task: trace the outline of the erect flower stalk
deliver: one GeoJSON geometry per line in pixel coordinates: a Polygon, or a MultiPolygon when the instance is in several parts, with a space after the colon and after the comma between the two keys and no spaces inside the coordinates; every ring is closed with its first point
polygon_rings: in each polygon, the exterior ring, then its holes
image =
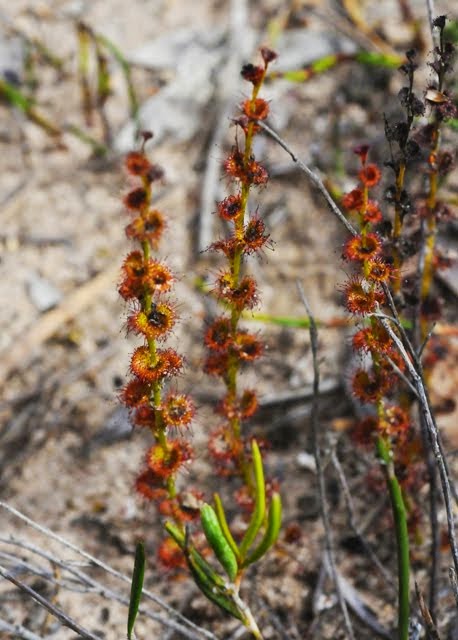
{"type": "Polygon", "coordinates": [[[238,381],[240,369],[243,364],[254,361],[262,355],[263,345],[257,337],[240,328],[239,323],[242,314],[256,305],[258,299],[256,281],[243,273],[244,258],[261,250],[270,241],[263,221],[256,213],[247,220],[250,193],[253,187],[265,185],[268,178],[267,172],[255,159],[253,153],[253,140],[259,129],[258,122],[268,117],[269,105],[264,99],[258,97],[269,65],[277,56],[271,51],[263,47],[261,53],[263,66],[245,65],[241,73],[243,78],[252,84],[251,96],[240,105],[242,113],[234,122],[244,135],[243,150],[239,146],[238,138],[224,164],[225,173],[236,186],[236,191],[217,204],[217,213],[231,226],[231,235],[212,244],[210,249],[225,254],[228,269],[221,271],[216,281],[215,292],[228,308],[229,314],[217,317],[206,332],[205,343],[209,351],[205,366],[206,372],[223,378],[226,388],[226,395],[219,408],[226,420],[225,424],[213,432],[210,441],[210,450],[218,465],[220,473],[240,475],[252,497],[253,485],[242,429],[242,421],[256,412],[257,400],[255,393],[250,390],[240,391],[238,381]]]}
{"type": "MultiPolygon", "coordinates": [[[[136,348],[131,359],[132,378],[123,389],[120,399],[130,408],[133,425],[149,429],[155,441],[146,455],[146,466],[135,482],[137,491],[146,498],[157,501],[159,513],[173,518],[176,524],[184,531],[184,522],[192,517],[189,511],[184,511],[181,506],[181,497],[176,484],[177,475],[193,457],[192,447],[186,439],[187,430],[194,416],[194,404],[187,395],[172,391],[166,393],[165,386],[182,371],[183,359],[173,348],[164,348],[160,345],[169,335],[177,319],[176,307],[171,297],[174,277],[167,265],[152,256],[158,246],[166,225],[163,214],[152,206],[152,184],[163,176],[162,170],[148,160],[143,147],[151,134],[145,134],[141,151],[129,153],[124,164],[134,184],[124,198],[124,203],[132,218],[126,227],[126,235],[140,247],[130,252],[124,261],[119,293],[131,306],[127,322],[128,330],[143,337],[143,345],[136,348]]],[[[171,549],[173,542],[170,538],[160,550],[160,559],[169,564],[176,564],[178,547],[171,549]]]]}
{"type": "Polygon", "coordinates": [[[369,199],[369,189],[380,181],[380,171],[376,165],[367,164],[368,146],[360,146],[355,151],[360,158],[362,167],[358,175],[362,185],[345,196],[343,202],[348,208],[356,213],[360,234],[349,239],[344,246],[343,257],[357,266],[356,273],[344,287],[345,302],[348,310],[363,319],[368,316],[367,324],[353,335],[353,346],[356,351],[364,352],[370,356],[370,366],[356,369],[352,382],[353,393],[362,404],[373,406],[373,413],[362,421],[356,429],[357,437],[364,443],[375,442],[377,453],[383,469],[390,498],[395,526],[398,561],[398,628],[399,640],[407,640],[409,621],[409,543],[407,529],[407,515],[402,490],[395,471],[396,456],[408,442],[410,419],[404,409],[388,401],[388,397],[397,377],[393,364],[402,372],[404,368],[392,339],[373,314],[384,301],[383,287],[394,277],[394,267],[384,259],[382,240],[371,228],[373,224],[381,221],[381,213],[374,214],[377,204],[369,199]]]}

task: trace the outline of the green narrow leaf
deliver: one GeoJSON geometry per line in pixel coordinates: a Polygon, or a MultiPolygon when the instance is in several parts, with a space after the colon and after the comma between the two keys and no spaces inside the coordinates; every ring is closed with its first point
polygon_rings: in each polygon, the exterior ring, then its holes
{"type": "Polygon", "coordinates": [[[403,61],[403,57],[393,54],[389,54],[362,50],[352,54],[332,54],[319,58],[303,69],[294,70],[290,70],[282,72],[273,72],[269,74],[269,78],[273,79],[278,78],[282,78],[291,82],[304,82],[318,74],[327,72],[335,67],[344,63],[355,62],[370,66],[384,67],[392,69],[398,67],[403,61]]]}
{"type": "Polygon", "coordinates": [[[222,609],[241,621],[245,624],[245,616],[231,597],[230,593],[224,586],[214,582],[197,560],[196,555],[189,552],[185,552],[188,566],[196,584],[208,599],[213,602],[222,609]]]}
{"type": "Polygon", "coordinates": [[[300,328],[309,329],[310,323],[308,318],[281,316],[277,316],[264,313],[250,312],[248,313],[242,313],[243,317],[250,320],[282,326],[290,328],[300,328]]]}
{"type": "Polygon", "coordinates": [[[310,66],[314,73],[321,73],[326,71],[330,69],[336,65],[339,61],[339,57],[335,54],[331,54],[317,60],[310,65],[310,66]]]}
{"type": "Polygon", "coordinates": [[[265,487],[262,457],[257,442],[253,439],[252,444],[253,468],[255,480],[255,487],[256,491],[255,498],[255,505],[249,525],[240,545],[240,555],[243,559],[249,548],[255,539],[264,521],[266,504],[265,495],[265,487]]]}
{"type": "Polygon", "coordinates": [[[195,582],[198,587],[207,598],[222,609],[234,617],[246,624],[245,616],[236,603],[226,587],[226,581],[218,574],[214,570],[195,548],[189,545],[187,537],[179,530],[177,526],[170,522],[166,522],[165,527],[167,531],[184,552],[189,569],[195,582]]]}
{"type": "Polygon", "coordinates": [[[232,550],[238,561],[240,559],[240,555],[238,547],[230,531],[226,518],[223,506],[219,495],[215,493],[214,495],[215,507],[215,511],[221,528],[225,538],[232,550]]]}
{"type": "Polygon", "coordinates": [[[370,51],[360,51],[355,54],[355,60],[364,64],[371,66],[377,66],[396,69],[403,61],[403,57],[391,54],[370,51]]]}
{"type": "Polygon", "coordinates": [[[165,529],[178,545],[183,551],[186,543],[185,540],[185,536],[176,525],[169,521],[166,521],[164,525],[165,529]]]}
{"type": "Polygon", "coordinates": [[[410,602],[409,576],[410,570],[409,536],[407,522],[407,513],[401,487],[395,473],[392,453],[389,441],[378,435],[376,443],[377,452],[382,464],[390,496],[391,504],[396,535],[398,563],[398,640],[408,640],[409,634],[410,602]]]}
{"type": "Polygon", "coordinates": [[[302,69],[298,69],[300,70],[295,70],[287,71],[281,74],[281,77],[289,81],[294,82],[303,82],[310,77],[310,71],[302,69]]]}
{"type": "Polygon", "coordinates": [[[82,108],[85,119],[88,126],[92,124],[93,109],[92,96],[89,75],[90,48],[91,40],[91,32],[89,27],[82,22],[78,22],[76,26],[78,43],[78,70],[81,94],[82,108]]]}
{"type": "Polygon", "coordinates": [[[134,566],[133,574],[132,578],[130,598],[128,615],[127,634],[128,640],[131,640],[132,634],[140,603],[143,586],[145,566],[145,552],[143,542],[138,542],[136,546],[134,566]]]}
{"type": "Polygon", "coordinates": [[[107,58],[103,54],[98,44],[96,47],[97,69],[97,96],[99,105],[103,105],[111,93],[111,80],[109,72],[107,58]]]}
{"type": "Polygon", "coordinates": [[[268,514],[268,521],[264,535],[261,541],[257,547],[248,557],[245,561],[243,566],[246,566],[255,562],[265,554],[276,541],[278,537],[281,525],[282,513],[282,507],[280,495],[277,493],[273,493],[268,514]]]}
{"type": "Polygon", "coordinates": [[[224,587],[225,581],[201,555],[194,547],[190,546],[186,537],[182,531],[180,531],[178,527],[171,522],[167,521],[164,526],[169,534],[183,551],[189,564],[189,557],[191,557],[193,561],[212,583],[218,587],[224,587]]]}
{"type": "Polygon", "coordinates": [[[2,96],[12,105],[26,113],[32,108],[32,103],[21,91],[11,84],[1,78],[0,79],[0,96],[2,96]]]}
{"type": "Polygon", "coordinates": [[[59,128],[33,108],[33,102],[28,98],[19,90],[9,83],[0,78],[0,98],[4,98],[13,106],[21,110],[26,116],[31,121],[46,131],[49,135],[56,136],[60,136],[62,132],[59,128]]]}
{"type": "Polygon", "coordinates": [[[229,577],[231,581],[234,581],[238,572],[238,566],[237,559],[223,532],[217,515],[214,509],[209,504],[205,504],[201,509],[201,521],[203,530],[206,538],[217,558],[229,577]]]}
{"type": "Polygon", "coordinates": [[[98,34],[97,36],[97,41],[109,51],[121,68],[123,74],[127,89],[130,106],[131,117],[135,120],[138,126],[138,118],[139,104],[135,89],[131,75],[131,66],[119,48],[109,39],[105,36],[98,34]]]}
{"type": "Polygon", "coordinates": [[[96,140],[86,132],[81,129],[75,125],[71,124],[67,124],[65,127],[65,131],[80,140],[84,143],[89,145],[93,151],[96,156],[104,156],[108,154],[109,150],[107,146],[101,143],[96,140]]]}

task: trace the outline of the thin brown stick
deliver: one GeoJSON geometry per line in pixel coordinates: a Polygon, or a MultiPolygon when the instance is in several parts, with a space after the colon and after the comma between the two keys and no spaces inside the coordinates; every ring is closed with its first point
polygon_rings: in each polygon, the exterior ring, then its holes
{"type": "Polygon", "coordinates": [[[458,608],[458,581],[457,574],[454,568],[450,566],[449,571],[449,577],[455,599],[458,608]]]}
{"type": "Polygon", "coordinates": [[[424,600],[424,598],[418,584],[415,580],[415,588],[420,610],[426,629],[428,640],[440,640],[440,637],[430,612],[424,600]]]}
{"type": "MultiPolygon", "coordinates": [[[[11,535],[9,539],[0,537],[0,542],[7,544],[11,544],[20,548],[25,549],[47,560],[77,578],[80,583],[85,586],[81,589],[77,590],[85,593],[90,592],[98,595],[106,599],[115,601],[128,607],[130,602],[130,598],[112,589],[107,587],[84,572],[59,559],[55,556],[44,551],[32,544],[17,539],[11,535]]],[[[160,614],[152,612],[143,605],[139,609],[139,613],[169,629],[174,633],[178,633],[189,640],[198,640],[201,636],[187,629],[170,617],[165,617],[160,614]]],[[[17,562],[30,572],[40,576],[57,585],[65,587],[70,590],[76,591],[76,589],[45,574],[41,571],[37,571],[33,566],[21,560],[17,562]]],[[[0,556],[7,555],[0,552],[0,556]]]]}
{"type": "Polygon", "coordinates": [[[356,521],[354,504],[346,478],[336,451],[335,447],[331,447],[331,461],[337,473],[343,492],[344,498],[347,508],[349,525],[355,535],[361,543],[366,553],[390,587],[396,589],[396,584],[393,578],[384,566],[370,545],[366,540],[363,533],[358,526],[356,521]]]}
{"type": "Polygon", "coordinates": [[[449,542],[455,571],[458,573],[458,551],[452,505],[452,496],[451,483],[448,468],[442,448],[440,440],[440,436],[431,410],[427,393],[422,376],[417,370],[409,356],[403,343],[398,336],[393,330],[388,320],[384,318],[379,318],[380,322],[387,332],[395,344],[403,360],[412,379],[414,385],[417,390],[420,411],[424,420],[439,473],[444,501],[446,512],[449,542]]]}
{"type": "MultiPolygon", "coordinates": [[[[101,568],[111,575],[130,585],[131,583],[131,577],[126,576],[67,540],[46,527],[36,522],[18,510],[3,501],[0,501],[0,507],[24,521],[30,526],[44,534],[46,536],[57,541],[65,547],[71,549],[84,558],[95,565],[101,568]]],[[[169,615],[176,618],[196,632],[199,635],[211,640],[218,640],[214,634],[198,626],[149,590],[143,589],[142,595],[167,611],[169,615]]]]}
{"type": "Polygon", "coordinates": [[[343,596],[337,570],[336,565],[333,547],[333,539],[326,493],[324,474],[318,437],[319,427],[318,405],[320,376],[319,372],[318,357],[318,334],[316,324],[301,283],[298,280],[297,285],[301,299],[310,322],[310,329],[309,329],[313,362],[313,387],[314,395],[312,401],[311,418],[313,449],[317,473],[319,501],[321,516],[325,532],[325,544],[327,561],[328,561],[331,575],[335,585],[339,605],[343,616],[347,634],[350,640],[354,640],[354,634],[350,618],[345,600],[343,596]]]}
{"type": "Polygon", "coordinates": [[[81,626],[72,618],[59,608],[51,603],[35,590],[16,578],[5,569],[4,567],[0,566],[0,575],[4,578],[12,583],[47,610],[62,623],[62,624],[78,634],[78,636],[87,640],[102,640],[100,636],[95,635],[88,630],[81,626]]]}
{"type": "Polygon", "coordinates": [[[321,193],[325,199],[331,211],[337,218],[353,236],[358,235],[356,230],[346,218],[337,205],[329,192],[318,175],[314,172],[303,162],[297,156],[283,139],[272,129],[262,121],[258,121],[257,124],[284,149],[290,156],[293,161],[308,177],[312,183],[321,193]]]}
{"type": "Polygon", "coordinates": [[[42,636],[39,636],[28,629],[19,624],[12,624],[0,618],[0,632],[3,631],[11,635],[11,637],[17,640],[44,640],[42,636]]]}
{"type": "MultiPolygon", "coordinates": [[[[393,640],[393,636],[386,628],[382,626],[378,619],[367,607],[361,599],[357,590],[337,571],[337,576],[341,587],[343,596],[347,605],[353,612],[355,616],[377,636],[385,640],[393,640]]],[[[325,563],[325,567],[329,572],[329,567],[326,567],[326,561],[325,563]]]]}

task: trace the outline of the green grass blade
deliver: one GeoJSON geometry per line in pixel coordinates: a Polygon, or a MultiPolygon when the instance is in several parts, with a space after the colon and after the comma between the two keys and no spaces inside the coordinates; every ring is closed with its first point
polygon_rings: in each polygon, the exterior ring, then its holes
{"type": "Polygon", "coordinates": [[[237,545],[233,537],[229,528],[222,503],[219,494],[214,493],[215,511],[222,531],[226,540],[231,548],[238,561],[240,558],[240,553],[237,545]]]}
{"type": "Polygon", "coordinates": [[[308,329],[310,324],[308,319],[306,318],[287,316],[278,316],[264,313],[252,312],[247,312],[242,314],[243,317],[247,319],[289,328],[301,328],[308,329]]]}
{"type": "Polygon", "coordinates": [[[111,40],[104,36],[97,34],[97,41],[108,50],[120,66],[123,73],[127,89],[130,106],[130,110],[131,116],[138,126],[138,119],[139,103],[131,75],[131,66],[130,64],[121,51],[111,40]]]}
{"type": "Polygon", "coordinates": [[[354,57],[356,61],[369,66],[383,67],[391,69],[396,69],[403,63],[404,59],[402,56],[370,51],[358,51],[354,57]]]}
{"type": "Polygon", "coordinates": [[[0,78],[0,98],[3,98],[13,106],[21,110],[29,120],[33,122],[44,130],[50,135],[58,137],[63,133],[60,129],[44,116],[34,109],[33,102],[18,89],[14,86],[6,81],[0,78]]]}
{"type": "Polygon", "coordinates": [[[338,53],[334,54],[330,54],[317,59],[302,69],[293,70],[289,70],[282,72],[273,72],[268,75],[269,79],[282,78],[291,82],[300,83],[305,82],[318,74],[324,73],[343,63],[356,62],[368,66],[385,67],[383,68],[396,69],[401,65],[404,59],[403,57],[396,55],[370,51],[361,50],[353,54],[338,53]]]}
{"type": "Polygon", "coordinates": [[[32,108],[32,101],[27,98],[21,91],[7,81],[0,78],[0,96],[2,96],[13,106],[17,108],[26,113],[32,108]]]}

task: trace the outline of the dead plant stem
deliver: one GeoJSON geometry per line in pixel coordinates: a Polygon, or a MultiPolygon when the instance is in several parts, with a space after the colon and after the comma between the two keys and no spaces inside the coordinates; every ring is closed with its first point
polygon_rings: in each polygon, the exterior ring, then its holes
{"type": "Polygon", "coordinates": [[[319,384],[320,378],[318,360],[318,336],[317,327],[312,312],[301,284],[298,280],[297,285],[301,299],[310,322],[310,335],[313,364],[313,389],[314,393],[312,403],[311,414],[311,418],[313,449],[317,473],[319,502],[321,515],[325,533],[325,541],[326,555],[329,563],[331,575],[335,585],[339,604],[344,620],[348,638],[355,640],[353,629],[345,600],[342,593],[337,571],[333,548],[333,539],[328,507],[324,475],[320,447],[318,439],[319,425],[318,407],[319,389],[319,384]]]}

